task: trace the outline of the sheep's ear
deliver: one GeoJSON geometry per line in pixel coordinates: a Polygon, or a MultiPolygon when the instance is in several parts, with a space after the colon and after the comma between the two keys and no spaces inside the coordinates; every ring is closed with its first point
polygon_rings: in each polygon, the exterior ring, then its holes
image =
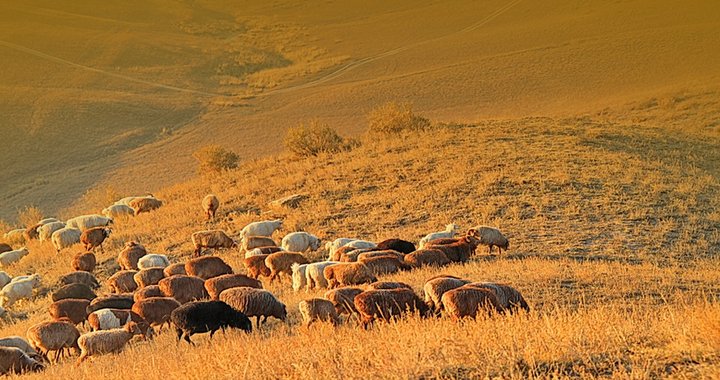
{"type": "Polygon", "coordinates": [[[476,229],[472,228],[467,231],[467,235],[474,236],[476,235],[477,231],[476,229]]]}

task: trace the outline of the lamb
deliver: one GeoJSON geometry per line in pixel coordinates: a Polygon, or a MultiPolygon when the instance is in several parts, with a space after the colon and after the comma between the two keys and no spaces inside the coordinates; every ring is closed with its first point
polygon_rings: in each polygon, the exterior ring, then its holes
{"type": "Polygon", "coordinates": [[[84,246],[86,251],[94,251],[95,247],[100,247],[101,252],[105,253],[102,245],[106,238],[110,237],[111,231],[108,227],[94,227],[83,231],[80,237],[80,241],[84,246]]]}
{"type": "Polygon", "coordinates": [[[354,304],[361,318],[361,325],[367,328],[374,320],[379,319],[390,320],[399,316],[406,312],[410,312],[419,311],[421,316],[426,316],[428,312],[428,306],[411,290],[402,288],[398,289],[368,290],[361,293],[354,298],[354,304]]]}
{"type": "Polygon", "coordinates": [[[332,302],[325,299],[317,298],[311,298],[313,299],[304,300],[299,303],[299,310],[302,316],[304,324],[308,327],[315,321],[330,322],[334,325],[338,325],[340,321],[338,314],[332,302]]]}
{"type": "Polygon", "coordinates": [[[355,240],[351,238],[338,238],[330,242],[325,243],[325,248],[328,252],[328,260],[334,260],[335,255],[335,251],[341,247],[355,240]]]}
{"type": "Polygon", "coordinates": [[[404,254],[408,254],[416,250],[416,248],[414,244],[408,241],[403,240],[394,238],[382,241],[378,243],[376,248],[380,250],[391,250],[403,253],[404,254]]]}
{"type": "Polygon", "coordinates": [[[307,283],[306,273],[306,269],[308,264],[303,264],[293,263],[291,266],[292,287],[293,291],[297,292],[301,288],[306,287],[307,283]]]}
{"type": "Polygon", "coordinates": [[[271,275],[270,269],[266,266],[265,261],[269,254],[263,254],[250,257],[244,259],[243,263],[247,270],[249,277],[256,279],[258,279],[260,275],[267,277],[271,275]]]}
{"type": "Polygon", "coordinates": [[[163,205],[162,201],[154,197],[150,196],[144,197],[137,197],[131,200],[128,205],[133,209],[136,216],[144,212],[146,213],[154,210],[159,208],[163,205]]]}
{"type": "Polygon", "coordinates": [[[63,299],[55,302],[50,305],[48,311],[50,315],[54,320],[58,320],[61,318],[66,318],[76,325],[85,322],[88,316],[87,309],[91,301],[84,299],[71,299],[63,299]]]}
{"type": "Polygon", "coordinates": [[[64,321],[53,321],[49,322],[44,322],[31,326],[28,330],[26,335],[29,343],[36,350],[47,360],[50,351],[56,351],[55,362],[59,360],[61,354],[64,348],[74,348],[77,352],[79,349],[77,341],[80,335],[80,333],[73,323],[64,321]]]}
{"type": "Polygon", "coordinates": [[[260,281],[241,274],[226,274],[206,280],[204,286],[211,299],[216,300],[219,298],[220,293],[226,289],[237,287],[249,287],[262,289],[263,287],[260,281]]]}
{"type": "Polygon", "coordinates": [[[170,263],[166,255],[159,254],[147,254],[138,260],[138,269],[159,268],[164,268],[170,265],[170,263]]]}
{"type": "Polygon", "coordinates": [[[134,335],[141,335],[142,333],[139,328],[134,322],[130,322],[120,329],[105,330],[86,333],[79,337],[77,343],[81,351],[81,353],[76,363],[77,366],[82,363],[87,357],[111,353],[117,353],[121,352],[125,345],[132,339],[134,335]]]}
{"type": "Polygon", "coordinates": [[[202,203],[202,208],[206,215],[208,220],[214,219],[216,212],[219,207],[220,203],[219,199],[213,194],[209,194],[203,198],[202,203]]]}
{"type": "Polygon", "coordinates": [[[361,263],[342,263],[330,265],[324,268],[324,275],[328,282],[328,287],[332,289],[338,286],[353,285],[357,285],[365,283],[371,283],[377,281],[376,277],[366,265],[361,263]]]}
{"type": "Polygon", "coordinates": [[[4,308],[9,308],[17,301],[21,299],[28,299],[32,296],[34,288],[40,285],[40,276],[36,274],[25,279],[9,283],[0,290],[0,305],[4,308]]]}
{"type": "Polygon", "coordinates": [[[306,252],[309,248],[312,252],[320,248],[320,239],[316,236],[306,232],[293,232],[288,234],[282,239],[281,246],[284,250],[288,251],[299,252],[306,252]]]}
{"type": "Polygon", "coordinates": [[[428,249],[437,249],[443,251],[452,262],[458,262],[462,263],[467,262],[476,249],[480,245],[480,240],[473,236],[469,235],[458,240],[457,242],[449,244],[429,244],[424,247],[428,249]]]}
{"type": "Polygon", "coordinates": [[[160,289],[159,285],[150,285],[139,289],[134,292],[133,297],[133,301],[135,302],[152,297],[161,297],[165,296],[160,289]]]}
{"type": "Polygon", "coordinates": [[[110,219],[118,219],[123,218],[134,215],[134,210],[130,206],[123,204],[114,204],[102,210],[102,214],[106,217],[110,219]]]}
{"type": "Polygon", "coordinates": [[[502,249],[508,250],[509,246],[509,242],[507,238],[497,229],[492,227],[486,226],[477,226],[467,231],[469,236],[470,235],[477,237],[479,239],[480,243],[489,247],[489,254],[492,255],[492,250],[493,246],[498,246],[499,254],[502,254],[502,249]]]}
{"type": "Polygon", "coordinates": [[[226,248],[228,249],[237,247],[237,243],[222,230],[205,230],[196,232],[191,235],[191,239],[194,247],[195,248],[194,253],[195,256],[200,256],[203,248],[213,248],[211,249],[226,248]]]}
{"type": "Polygon", "coordinates": [[[172,297],[182,304],[192,301],[210,298],[209,295],[205,288],[205,281],[200,277],[184,275],[176,275],[163,279],[158,283],[161,293],[166,297],[172,297]]]}
{"type": "Polygon", "coordinates": [[[176,328],[177,340],[183,339],[194,346],[194,344],[190,339],[191,336],[198,333],[210,332],[210,340],[217,330],[229,327],[240,329],[248,333],[252,331],[252,324],[249,318],[244,314],[234,309],[229,305],[221,301],[197,301],[183,305],[172,312],[171,319],[176,328]]]}
{"type": "Polygon", "coordinates": [[[200,277],[204,280],[214,277],[226,274],[232,274],[233,272],[232,268],[220,258],[210,256],[212,257],[201,257],[192,259],[186,262],[185,266],[185,270],[188,275],[200,277]]]}
{"type": "Polygon", "coordinates": [[[51,239],[52,234],[56,231],[67,226],[64,222],[56,221],[58,222],[53,222],[42,225],[38,228],[38,241],[43,242],[51,239]]]}
{"type": "Polygon", "coordinates": [[[78,229],[82,232],[91,228],[98,227],[105,227],[113,224],[113,220],[109,218],[102,215],[92,214],[94,215],[84,215],[72,218],[66,221],[66,227],[78,229]]]}
{"type": "Polygon", "coordinates": [[[133,294],[129,293],[122,294],[116,294],[97,298],[92,300],[86,311],[89,314],[101,309],[107,308],[116,309],[131,309],[134,304],[134,298],[133,294]]]}
{"type": "Polygon", "coordinates": [[[0,271],[0,289],[12,281],[12,280],[11,276],[7,273],[3,271],[0,271]]]}
{"type": "Polygon", "coordinates": [[[179,274],[186,275],[187,273],[185,269],[185,263],[173,263],[175,264],[171,264],[163,269],[163,274],[164,272],[165,277],[169,277],[173,275],[179,274]]]}
{"type": "Polygon", "coordinates": [[[134,304],[131,310],[143,318],[152,326],[159,326],[159,328],[166,324],[170,325],[170,316],[173,310],[177,309],[181,305],[175,298],[169,297],[152,297],[140,301],[134,304]]]}
{"type": "Polygon", "coordinates": [[[263,247],[259,247],[245,252],[245,258],[248,258],[254,256],[261,255],[265,255],[281,251],[283,251],[284,250],[280,247],[274,246],[267,246],[263,247]]]}
{"type": "Polygon", "coordinates": [[[382,281],[378,281],[372,283],[367,286],[367,290],[373,289],[377,290],[384,289],[408,289],[412,290],[411,286],[407,284],[402,282],[382,281]]]}
{"type": "Polygon", "coordinates": [[[137,271],[131,270],[122,270],[117,272],[108,278],[107,283],[111,293],[123,293],[134,292],[138,288],[138,284],[135,281],[134,277],[137,271]]]}
{"type": "Polygon", "coordinates": [[[278,229],[282,227],[283,221],[281,220],[268,220],[264,221],[254,222],[247,225],[241,230],[240,235],[243,240],[248,237],[253,236],[263,236],[268,237],[272,236],[273,232],[278,229]]]}
{"type": "Polygon", "coordinates": [[[140,288],[151,285],[157,285],[159,281],[165,277],[163,268],[150,268],[141,270],[134,274],[133,278],[139,289],[140,288]]]}
{"type": "Polygon", "coordinates": [[[147,250],[143,246],[138,243],[134,241],[126,242],[124,249],[120,253],[117,260],[122,270],[138,270],[138,260],[147,254],[147,250]]]}
{"type": "Polygon", "coordinates": [[[522,309],[529,313],[530,309],[529,306],[519,291],[508,285],[502,284],[483,282],[471,283],[464,286],[469,287],[474,287],[476,288],[487,289],[493,292],[497,299],[502,311],[508,310],[511,313],[518,309],[522,309]]]}
{"type": "Polygon", "coordinates": [[[268,237],[260,236],[248,236],[242,239],[241,251],[246,251],[251,250],[255,248],[270,246],[277,246],[274,240],[268,237]]]}
{"type": "Polygon", "coordinates": [[[306,281],[306,291],[315,288],[328,288],[328,282],[324,275],[324,268],[330,265],[341,263],[337,261],[322,261],[324,262],[319,262],[307,264],[305,271],[306,281]]]}
{"type": "Polygon", "coordinates": [[[73,298],[74,299],[81,299],[92,300],[97,297],[90,287],[84,284],[74,284],[66,285],[53,292],[51,297],[53,302],[60,301],[60,300],[73,298]]]}
{"type": "Polygon", "coordinates": [[[75,271],[61,276],[57,283],[61,286],[75,283],[79,283],[84,284],[92,288],[97,289],[100,285],[95,276],[88,272],[82,271],[75,271]]]}
{"type": "Polygon", "coordinates": [[[13,250],[11,246],[9,244],[0,242],[0,253],[1,253],[7,252],[13,250]]]}
{"type": "Polygon", "coordinates": [[[89,314],[87,320],[91,331],[95,331],[116,329],[124,326],[131,322],[135,323],[146,340],[153,337],[154,331],[147,322],[142,317],[130,310],[122,309],[105,309],[101,309],[89,314]]]}
{"type": "Polygon", "coordinates": [[[270,270],[270,283],[281,274],[284,274],[292,278],[292,264],[296,263],[301,264],[306,264],[310,262],[301,253],[281,251],[269,255],[265,260],[265,264],[270,270]]]}
{"type": "Polygon", "coordinates": [[[405,262],[412,267],[431,266],[439,267],[447,265],[451,262],[442,250],[434,249],[420,249],[409,254],[404,257],[405,262]]]}
{"type": "Polygon", "coordinates": [[[499,312],[502,308],[493,291],[483,288],[468,286],[464,286],[447,291],[442,296],[441,301],[444,308],[444,313],[456,320],[468,317],[475,318],[479,311],[485,310],[489,314],[494,311],[499,312]]]}
{"type": "Polygon", "coordinates": [[[284,322],[287,318],[287,313],[285,305],[278,300],[273,294],[266,290],[246,287],[235,287],[223,291],[220,295],[219,299],[249,317],[256,317],[256,325],[259,330],[260,324],[265,322],[268,316],[274,317],[284,322]],[[262,322],[259,317],[263,317],[262,322]]]}
{"type": "Polygon", "coordinates": [[[29,254],[29,250],[25,247],[15,250],[0,253],[0,267],[6,267],[10,266],[19,261],[25,256],[29,254]]]}
{"type": "Polygon", "coordinates": [[[409,265],[405,263],[395,255],[387,255],[383,256],[379,256],[367,258],[359,261],[361,263],[365,264],[370,270],[370,271],[376,275],[390,274],[410,269],[409,265]]]}
{"type": "Polygon", "coordinates": [[[78,271],[93,272],[95,268],[96,264],[96,259],[95,255],[91,252],[80,253],[76,254],[73,258],[72,264],[72,268],[74,271],[78,271]]]}
{"type": "Polygon", "coordinates": [[[20,374],[20,373],[40,371],[44,369],[43,365],[28,355],[26,352],[19,348],[15,347],[0,347],[0,375],[8,375],[12,373],[20,374]]]}
{"type": "Polygon", "coordinates": [[[447,224],[445,230],[438,232],[430,233],[421,239],[418,245],[418,249],[423,249],[429,241],[436,239],[443,238],[453,238],[459,229],[459,226],[452,224],[447,224]]]}
{"type": "Polygon", "coordinates": [[[436,313],[443,309],[442,300],[442,295],[446,292],[453,289],[458,288],[471,282],[470,281],[450,276],[437,276],[427,281],[423,287],[425,297],[425,301],[432,310],[436,313]]]}
{"type": "Polygon", "coordinates": [[[82,231],[79,229],[71,227],[65,227],[55,231],[52,235],[51,240],[58,254],[62,250],[80,242],[82,231]]]}
{"type": "Polygon", "coordinates": [[[354,297],[363,292],[364,290],[358,287],[342,287],[325,292],[324,297],[333,303],[338,314],[350,314],[357,313],[354,304],[354,297]]]}

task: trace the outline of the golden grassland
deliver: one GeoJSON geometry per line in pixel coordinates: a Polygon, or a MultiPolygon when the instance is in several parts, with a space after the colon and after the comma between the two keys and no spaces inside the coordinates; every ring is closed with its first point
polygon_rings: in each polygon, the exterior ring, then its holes
{"type": "MultiPolygon", "coordinates": [[[[326,240],[347,236],[376,240],[399,237],[414,241],[452,221],[464,227],[483,223],[500,227],[511,240],[510,250],[499,257],[490,257],[481,248],[471,263],[438,269],[421,269],[381,277],[406,282],[420,292],[425,280],[441,272],[475,280],[506,282],[521,290],[531,305],[532,312],[457,322],[444,318],[423,320],[416,316],[362,330],[351,320],[337,328],[321,324],[306,328],[301,325],[296,303],[306,298],[322,296],[323,291],[293,293],[288,282],[264,284],[288,306],[288,324],[274,320],[249,336],[232,330],[209,341],[206,336],[196,336],[197,348],[175,343],[174,335],[166,330],[152,342],[138,342],[119,355],[104,356],[75,369],[73,357],[29,377],[91,378],[273,378],[651,378],[666,377],[691,378],[720,376],[720,308],[719,303],[720,196],[719,143],[710,137],[669,128],[654,128],[590,117],[489,120],[472,125],[448,124],[433,130],[386,137],[364,136],[362,145],[349,152],[305,158],[283,154],[249,162],[221,176],[200,177],[155,193],[167,204],[157,211],[117,222],[105,253],[99,253],[98,277],[104,279],[117,267],[114,259],[125,240],[138,239],[152,252],[166,252],[175,262],[187,259],[191,252],[190,233],[205,228],[221,228],[234,235],[249,221],[283,217],[286,225],[275,237],[297,230],[307,230],[326,240]],[[199,202],[210,191],[223,201],[217,222],[205,222],[199,202]],[[297,192],[310,196],[296,209],[271,209],[266,203],[297,192]]],[[[35,272],[43,274],[43,288],[48,290],[59,276],[70,271],[70,257],[79,247],[57,255],[49,244],[29,243],[31,254],[9,270],[14,275],[35,272]]],[[[50,296],[42,293],[32,301],[19,302],[0,328],[0,335],[23,335],[30,325],[46,319],[50,296]]],[[[109,201],[99,192],[82,200],[62,217],[101,210],[109,201]]],[[[237,271],[243,273],[240,253],[234,250],[218,253],[237,271]]],[[[309,254],[318,259],[323,252],[309,254]]]]}

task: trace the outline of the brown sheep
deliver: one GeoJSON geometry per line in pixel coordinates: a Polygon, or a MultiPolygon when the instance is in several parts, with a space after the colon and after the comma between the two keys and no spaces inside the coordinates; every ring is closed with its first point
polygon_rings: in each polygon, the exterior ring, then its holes
{"type": "Polygon", "coordinates": [[[166,297],[172,297],[182,304],[196,300],[206,299],[210,297],[205,289],[205,281],[200,277],[184,275],[174,275],[163,279],[161,279],[158,285],[162,294],[166,297]]]}
{"type": "Polygon", "coordinates": [[[158,326],[160,330],[165,323],[170,327],[170,316],[173,311],[181,305],[175,298],[169,297],[152,297],[140,301],[134,304],[131,310],[143,318],[152,326],[158,326]]]}
{"type": "Polygon", "coordinates": [[[361,261],[369,259],[374,257],[387,256],[396,256],[399,260],[403,261],[405,255],[397,251],[391,250],[378,250],[374,247],[371,251],[365,250],[357,255],[356,261],[361,261]]]}
{"type": "Polygon", "coordinates": [[[265,322],[268,316],[272,316],[285,322],[287,318],[287,313],[285,305],[281,302],[270,292],[266,290],[247,287],[234,287],[223,291],[220,295],[219,299],[249,317],[256,317],[256,325],[259,330],[260,324],[265,322]],[[263,317],[262,322],[259,317],[263,317]]]}
{"type": "Polygon", "coordinates": [[[304,324],[308,327],[315,321],[330,322],[334,325],[338,325],[340,321],[338,314],[333,303],[329,300],[318,298],[311,298],[313,299],[304,300],[300,302],[298,307],[303,319],[304,324]]]}
{"type": "Polygon", "coordinates": [[[383,256],[376,256],[357,261],[366,265],[374,274],[378,275],[391,274],[400,271],[409,270],[411,267],[395,255],[387,255],[383,256]]]}
{"type": "Polygon", "coordinates": [[[152,297],[161,297],[165,296],[160,289],[159,285],[150,285],[139,289],[134,292],[133,297],[133,301],[135,302],[152,297]]]}
{"type": "Polygon", "coordinates": [[[169,277],[173,275],[180,274],[185,275],[187,274],[185,270],[185,263],[174,263],[164,268],[163,272],[165,277],[169,277]]]}
{"type": "Polygon", "coordinates": [[[94,275],[88,272],[82,271],[75,271],[77,272],[72,272],[65,275],[61,276],[57,283],[61,286],[66,285],[74,283],[79,283],[84,284],[92,288],[99,288],[100,284],[99,283],[94,275]]]}
{"type": "Polygon", "coordinates": [[[91,252],[85,252],[83,253],[79,253],[74,256],[72,263],[72,267],[74,271],[83,271],[92,273],[94,271],[96,264],[96,259],[95,255],[91,252]]]}
{"type": "Polygon", "coordinates": [[[206,280],[204,286],[211,299],[216,300],[218,299],[220,293],[226,289],[243,286],[262,289],[263,287],[260,281],[241,274],[226,274],[206,280]]]}
{"type": "Polygon", "coordinates": [[[447,265],[451,262],[442,250],[434,249],[420,249],[405,256],[404,260],[409,265],[413,267],[430,266],[438,267],[447,265]]]}
{"type": "Polygon", "coordinates": [[[187,275],[200,277],[204,280],[214,277],[226,274],[232,274],[233,272],[232,268],[219,257],[210,256],[208,257],[202,257],[191,259],[185,263],[185,270],[187,275]]]}
{"type": "Polygon", "coordinates": [[[146,255],[147,251],[144,246],[134,241],[131,241],[126,243],[125,247],[120,253],[117,260],[122,270],[138,270],[138,261],[141,257],[146,255]]]}
{"type": "Polygon", "coordinates": [[[53,292],[51,297],[54,302],[69,298],[91,300],[96,298],[96,294],[92,290],[90,287],[84,284],[76,284],[72,284],[66,285],[53,292]]]}
{"type": "Polygon", "coordinates": [[[111,293],[130,293],[135,291],[138,287],[138,284],[135,282],[134,275],[139,272],[135,270],[122,270],[117,272],[108,278],[107,284],[110,289],[111,293]]]}
{"type": "Polygon", "coordinates": [[[443,309],[441,298],[444,293],[448,291],[468,284],[470,281],[451,276],[439,275],[441,276],[436,276],[428,280],[423,287],[425,297],[425,301],[432,310],[438,313],[443,309]]]}
{"type": "Polygon", "coordinates": [[[365,264],[359,263],[342,263],[340,264],[336,264],[325,267],[323,273],[328,282],[328,287],[331,289],[339,286],[352,285],[357,285],[365,283],[371,283],[377,281],[377,279],[370,269],[365,264]]]}
{"type": "Polygon", "coordinates": [[[202,207],[208,220],[214,219],[216,212],[219,207],[220,203],[218,197],[213,194],[209,194],[203,198],[202,203],[202,207]]]}
{"type": "MultiPolygon", "coordinates": [[[[341,259],[346,255],[351,252],[352,252],[359,249],[351,246],[342,246],[334,251],[330,257],[329,256],[329,261],[342,261],[341,259]]],[[[355,260],[351,261],[355,261],[357,257],[357,255],[355,255],[355,260]]]]}
{"type": "Polygon", "coordinates": [[[465,287],[473,287],[490,290],[494,293],[503,312],[506,310],[511,313],[518,309],[522,309],[529,313],[530,309],[529,306],[519,291],[508,285],[502,284],[483,282],[465,284],[465,287]]]}
{"type": "Polygon", "coordinates": [[[265,264],[270,270],[270,283],[281,274],[284,274],[292,280],[292,265],[296,263],[301,264],[308,264],[309,260],[300,253],[281,251],[269,255],[265,260],[265,264]]]}
{"type": "Polygon", "coordinates": [[[196,232],[191,235],[191,239],[194,247],[194,256],[200,256],[203,248],[208,248],[212,249],[225,248],[229,249],[232,248],[237,247],[237,243],[222,230],[205,230],[196,232]]]}
{"type": "Polygon", "coordinates": [[[49,322],[42,322],[32,326],[27,331],[26,337],[31,346],[41,354],[45,359],[49,361],[47,354],[51,351],[56,351],[55,362],[58,362],[64,348],[73,348],[79,353],[79,348],[77,343],[80,333],[72,322],[64,321],[53,321],[49,322]]]}
{"type": "Polygon", "coordinates": [[[249,257],[244,259],[243,263],[247,270],[248,276],[252,278],[257,279],[261,276],[270,277],[271,273],[270,269],[266,266],[265,261],[269,254],[262,254],[249,257]]]}
{"type": "Polygon", "coordinates": [[[55,320],[62,318],[67,318],[75,325],[85,322],[88,314],[86,310],[90,303],[90,301],[85,299],[71,299],[65,299],[52,303],[49,307],[48,311],[51,317],[55,320]]]}
{"type": "Polygon", "coordinates": [[[251,250],[255,248],[270,246],[277,246],[275,241],[269,237],[259,236],[246,236],[242,241],[242,245],[241,247],[242,251],[247,251],[251,250]]]}
{"type": "Polygon", "coordinates": [[[445,314],[456,320],[469,317],[474,319],[478,313],[483,310],[490,314],[494,311],[499,312],[502,308],[494,292],[489,289],[470,286],[463,286],[443,293],[441,300],[445,314]]]}
{"type": "Polygon", "coordinates": [[[157,285],[159,281],[165,277],[164,272],[164,268],[153,267],[152,268],[143,269],[134,274],[133,278],[139,289],[140,288],[151,285],[157,285]]]}
{"type": "Polygon", "coordinates": [[[402,288],[395,289],[369,290],[361,293],[354,298],[354,305],[360,315],[362,325],[367,328],[374,320],[379,319],[390,320],[399,316],[406,312],[411,312],[418,311],[422,317],[426,316],[429,310],[427,305],[411,290],[402,288]]]}
{"type": "Polygon", "coordinates": [[[374,290],[389,289],[408,289],[412,290],[411,286],[407,284],[402,282],[382,281],[377,281],[367,285],[367,290],[376,289],[374,290]]]}
{"type": "Polygon", "coordinates": [[[363,292],[364,290],[358,287],[342,287],[327,291],[324,295],[325,298],[332,302],[335,307],[338,314],[350,314],[357,313],[354,304],[354,297],[363,292]]]}
{"type": "Polygon", "coordinates": [[[105,253],[102,245],[106,238],[110,237],[111,230],[107,227],[94,227],[83,231],[80,237],[80,241],[84,246],[86,251],[94,251],[95,247],[100,247],[101,252],[105,253]]]}
{"type": "Polygon", "coordinates": [[[424,249],[437,249],[443,251],[451,261],[463,263],[468,261],[470,257],[475,251],[480,244],[480,240],[473,236],[465,236],[454,243],[448,244],[427,244],[424,249]]]}
{"type": "Polygon", "coordinates": [[[134,303],[134,295],[131,293],[123,293],[121,294],[114,294],[97,298],[91,301],[90,305],[87,308],[87,313],[89,314],[95,311],[106,308],[121,309],[131,309],[134,303]]]}
{"type": "Polygon", "coordinates": [[[134,211],[135,217],[141,213],[145,212],[149,212],[158,208],[162,206],[162,201],[150,196],[146,197],[139,197],[132,200],[128,204],[134,211]]]}
{"type": "Polygon", "coordinates": [[[7,251],[12,251],[13,249],[9,244],[5,243],[0,243],[0,253],[9,252],[7,251]]]}
{"type": "Polygon", "coordinates": [[[429,245],[442,245],[453,244],[458,242],[462,240],[462,236],[457,238],[441,238],[433,239],[431,240],[426,243],[424,249],[429,245]]]}

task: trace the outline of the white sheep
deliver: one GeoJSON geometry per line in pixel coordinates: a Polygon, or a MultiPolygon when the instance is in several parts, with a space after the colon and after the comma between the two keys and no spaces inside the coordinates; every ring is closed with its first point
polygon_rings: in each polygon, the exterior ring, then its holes
{"type": "Polygon", "coordinates": [[[138,325],[133,322],[129,322],[123,328],[91,332],[81,335],[78,339],[77,343],[81,351],[81,354],[76,363],[77,366],[90,356],[93,356],[110,353],[117,353],[121,352],[125,345],[132,339],[134,335],[138,335],[142,334],[138,325]]]}
{"type": "Polygon", "coordinates": [[[240,235],[241,239],[244,239],[249,236],[260,236],[271,237],[274,231],[282,227],[283,221],[278,219],[279,220],[253,222],[247,225],[241,230],[240,235]]]}
{"type": "Polygon", "coordinates": [[[140,198],[137,196],[131,196],[120,199],[113,204],[115,205],[122,205],[130,207],[129,206],[130,202],[137,198],[140,198]]]}
{"type": "Polygon", "coordinates": [[[102,210],[102,214],[106,217],[112,219],[125,217],[134,215],[134,210],[130,206],[122,204],[114,204],[102,210]]]}
{"type": "Polygon", "coordinates": [[[314,235],[309,233],[300,231],[301,232],[293,232],[288,234],[282,239],[281,246],[284,250],[294,252],[304,252],[309,249],[313,251],[318,249],[320,246],[320,239],[314,235]]]}
{"type": "Polygon", "coordinates": [[[58,253],[63,249],[67,248],[75,244],[80,243],[80,239],[82,232],[80,229],[68,226],[58,230],[53,233],[51,238],[53,245],[56,249],[58,253]]]}
{"type": "Polygon", "coordinates": [[[3,287],[0,291],[0,304],[3,308],[10,307],[17,301],[21,299],[28,299],[32,296],[34,288],[40,285],[40,276],[35,274],[26,279],[20,280],[15,282],[11,282],[3,287]]]}
{"type": "Polygon", "coordinates": [[[19,229],[15,229],[11,230],[4,234],[4,239],[7,243],[14,244],[23,244],[25,241],[25,237],[24,235],[25,229],[23,228],[19,229]]]}
{"type": "Polygon", "coordinates": [[[377,248],[377,244],[373,242],[365,240],[354,240],[342,246],[345,247],[351,247],[359,249],[377,248]]]}
{"type": "Polygon", "coordinates": [[[0,289],[12,281],[12,277],[7,273],[3,271],[0,271],[0,289]]]}
{"type": "Polygon", "coordinates": [[[305,270],[307,291],[314,288],[327,288],[328,284],[327,280],[324,275],[324,268],[330,265],[337,264],[341,263],[338,261],[322,261],[324,262],[319,262],[308,264],[305,270]]]}
{"type": "Polygon", "coordinates": [[[23,257],[29,254],[29,250],[25,247],[16,250],[4,252],[0,254],[0,267],[7,267],[19,261],[23,257]]]}
{"type": "Polygon", "coordinates": [[[57,221],[55,222],[51,222],[44,224],[38,228],[38,238],[40,242],[43,242],[51,239],[52,234],[56,231],[67,226],[64,222],[57,221]]]}
{"type": "Polygon", "coordinates": [[[423,249],[428,242],[435,239],[446,238],[453,238],[457,233],[460,227],[454,224],[448,224],[444,231],[429,233],[419,241],[418,249],[423,249]]]}
{"type": "Polygon", "coordinates": [[[59,219],[52,217],[48,218],[45,218],[37,222],[39,223],[36,224],[43,225],[47,224],[49,223],[61,221],[59,219]]]}
{"type": "Polygon", "coordinates": [[[138,268],[142,270],[143,269],[153,268],[155,267],[164,268],[170,265],[169,260],[166,255],[158,254],[148,254],[138,259],[138,268]]]}
{"type": "Polygon", "coordinates": [[[326,242],[325,247],[324,247],[328,252],[329,253],[328,258],[330,258],[334,255],[335,251],[341,247],[357,239],[349,238],[338,238],[334,240],[326,242]]]}
{"type": "Polygon", "coordinates": [[[113,223],[112,219],[102,215],[92,214],[94,215],[84,215],[72,218],[66,221],[67,227],[71,227],[76,228],[82,231],[95,227],[107,226],[113,223]]]}
{"type": "Polygon", "coordinates": [[[303,264],[295,263],[291,265],[292,273],[292,286],[293,290],[297,292],[297,291],[306,286],[306,268],[308,264],[303,264]]]}

